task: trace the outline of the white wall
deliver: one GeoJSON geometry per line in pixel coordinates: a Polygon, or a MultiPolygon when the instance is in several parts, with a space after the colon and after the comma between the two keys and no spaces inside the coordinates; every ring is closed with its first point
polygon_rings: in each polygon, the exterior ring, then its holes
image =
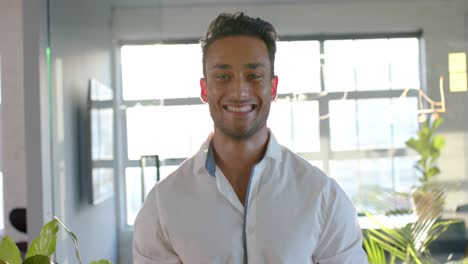
{"type": "MultiPolygon", "coordinates": [[[[0,0],[0,52],[2,55],[2,99],[2,149],[4,184],[4,196],[5,214],[7,218],[10,210],[16,207],[26,207],[26,174],[24,122],[24,106],[23,95],[24,91],[23,68],[23,52],[22,48],[23,38],[23,33],[22,1],[12,1],[0,0]]],[[[27,238],[18,232],[10,225],[9,221],[5,221],[6,234],[17,240],[27,238]]]]}
{"type": "MultiPolygon", "coordinates": [[[[50,169],[50,151],[47,86],[46,79],[46,62],[45,58],[46,42],[46,9],[45,0],[38,0],[33,2],[13,1],[1,0],[0,5],[0,52],[2,56],[2,150],[3,166],[5,214],[7,218],[11,209],[18,207],[26,207],[29,239],[34,238],[39,232],[44,222],[50,220],[51,206],[50,169]]],[[[28,238],[19,233],[6,220],[6,234],[10,235],[14,240],[24,240],[28,238]]]]}

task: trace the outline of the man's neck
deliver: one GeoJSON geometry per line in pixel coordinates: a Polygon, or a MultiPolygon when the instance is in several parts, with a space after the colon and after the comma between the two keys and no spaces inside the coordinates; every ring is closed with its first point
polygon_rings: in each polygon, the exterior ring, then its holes
{"type": "Polygon", "coordinates": [[[216,164],[221,170],[233,188],[238,197],[240,202],[244,204],[249,181],[254,165],[262,159],[266,150],[269,138],[269,133],[266,127],[265,127],[248,139],[240,141],[233,139],[226,135],[215,130],[213,137],[214,156],[215,158],[216,164]]]}
{"type": "Polygon", "coordinates": [[[267,128],[265,127],[247,139],[243,140],[234,139],[231,137],[219,131],[215,131],[213,135],[213,145],[215,152],[215,159],[218,166],[223,165],[230,167],[241,165],[243,167],[251,167],[262,159],[266,150],[269,138],[269,133],[267,128]]]}

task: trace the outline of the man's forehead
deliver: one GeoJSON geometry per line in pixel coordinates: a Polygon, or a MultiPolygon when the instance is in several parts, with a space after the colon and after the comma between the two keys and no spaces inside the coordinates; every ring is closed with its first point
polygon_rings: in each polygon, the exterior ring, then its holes
{"type": "MultiPolygon", "coordinates": [[[[267,65],[263,62],[251,62],[249,63],[245,63],[242,65],[241,65],[243,68],[250,69],[266,68],[267,65]]],[[[233,67],[233,65],[228,63],[216,63],[212,65],[211,68],[218,69],[232,69],[233,67]]]]}

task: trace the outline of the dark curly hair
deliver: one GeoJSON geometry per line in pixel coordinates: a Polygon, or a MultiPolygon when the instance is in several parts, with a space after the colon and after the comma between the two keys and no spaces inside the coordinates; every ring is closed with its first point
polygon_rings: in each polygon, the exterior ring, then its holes
{"type": "Polygon", "coordinates": [[[266,45],[268,52],[271,65],[271,74],[274,75],[274,66],[276,47],[277,34],[274,28],[270,23],[259,18],[253,18],[246,15],[242,12],[238,12],[233,14],[223,13],[213,20],[209,26],[206,36],[200,40],[203,54],[203,73],[206,77],[205,63],[206,65],[206,56],[208,48],[213,42],[221,38],[229,36],[252,36],[261,39],[266,45]]]}

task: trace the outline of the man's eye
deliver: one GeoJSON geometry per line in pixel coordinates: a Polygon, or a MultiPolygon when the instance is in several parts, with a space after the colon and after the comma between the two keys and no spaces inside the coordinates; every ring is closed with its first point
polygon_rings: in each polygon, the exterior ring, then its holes
{"type": "Polygon", "coordinates": [[[258,80],[262,78],[262,75],[260,74],[249,74],[248,77],[249,80],[258,80]]]}
{"type": "Polygon", "coordinates": [[[216,79],[226,81],[224,80],[229,80],[230,78],[231,77],[227,74],[217,74],[216,77],[216,79]]]}

